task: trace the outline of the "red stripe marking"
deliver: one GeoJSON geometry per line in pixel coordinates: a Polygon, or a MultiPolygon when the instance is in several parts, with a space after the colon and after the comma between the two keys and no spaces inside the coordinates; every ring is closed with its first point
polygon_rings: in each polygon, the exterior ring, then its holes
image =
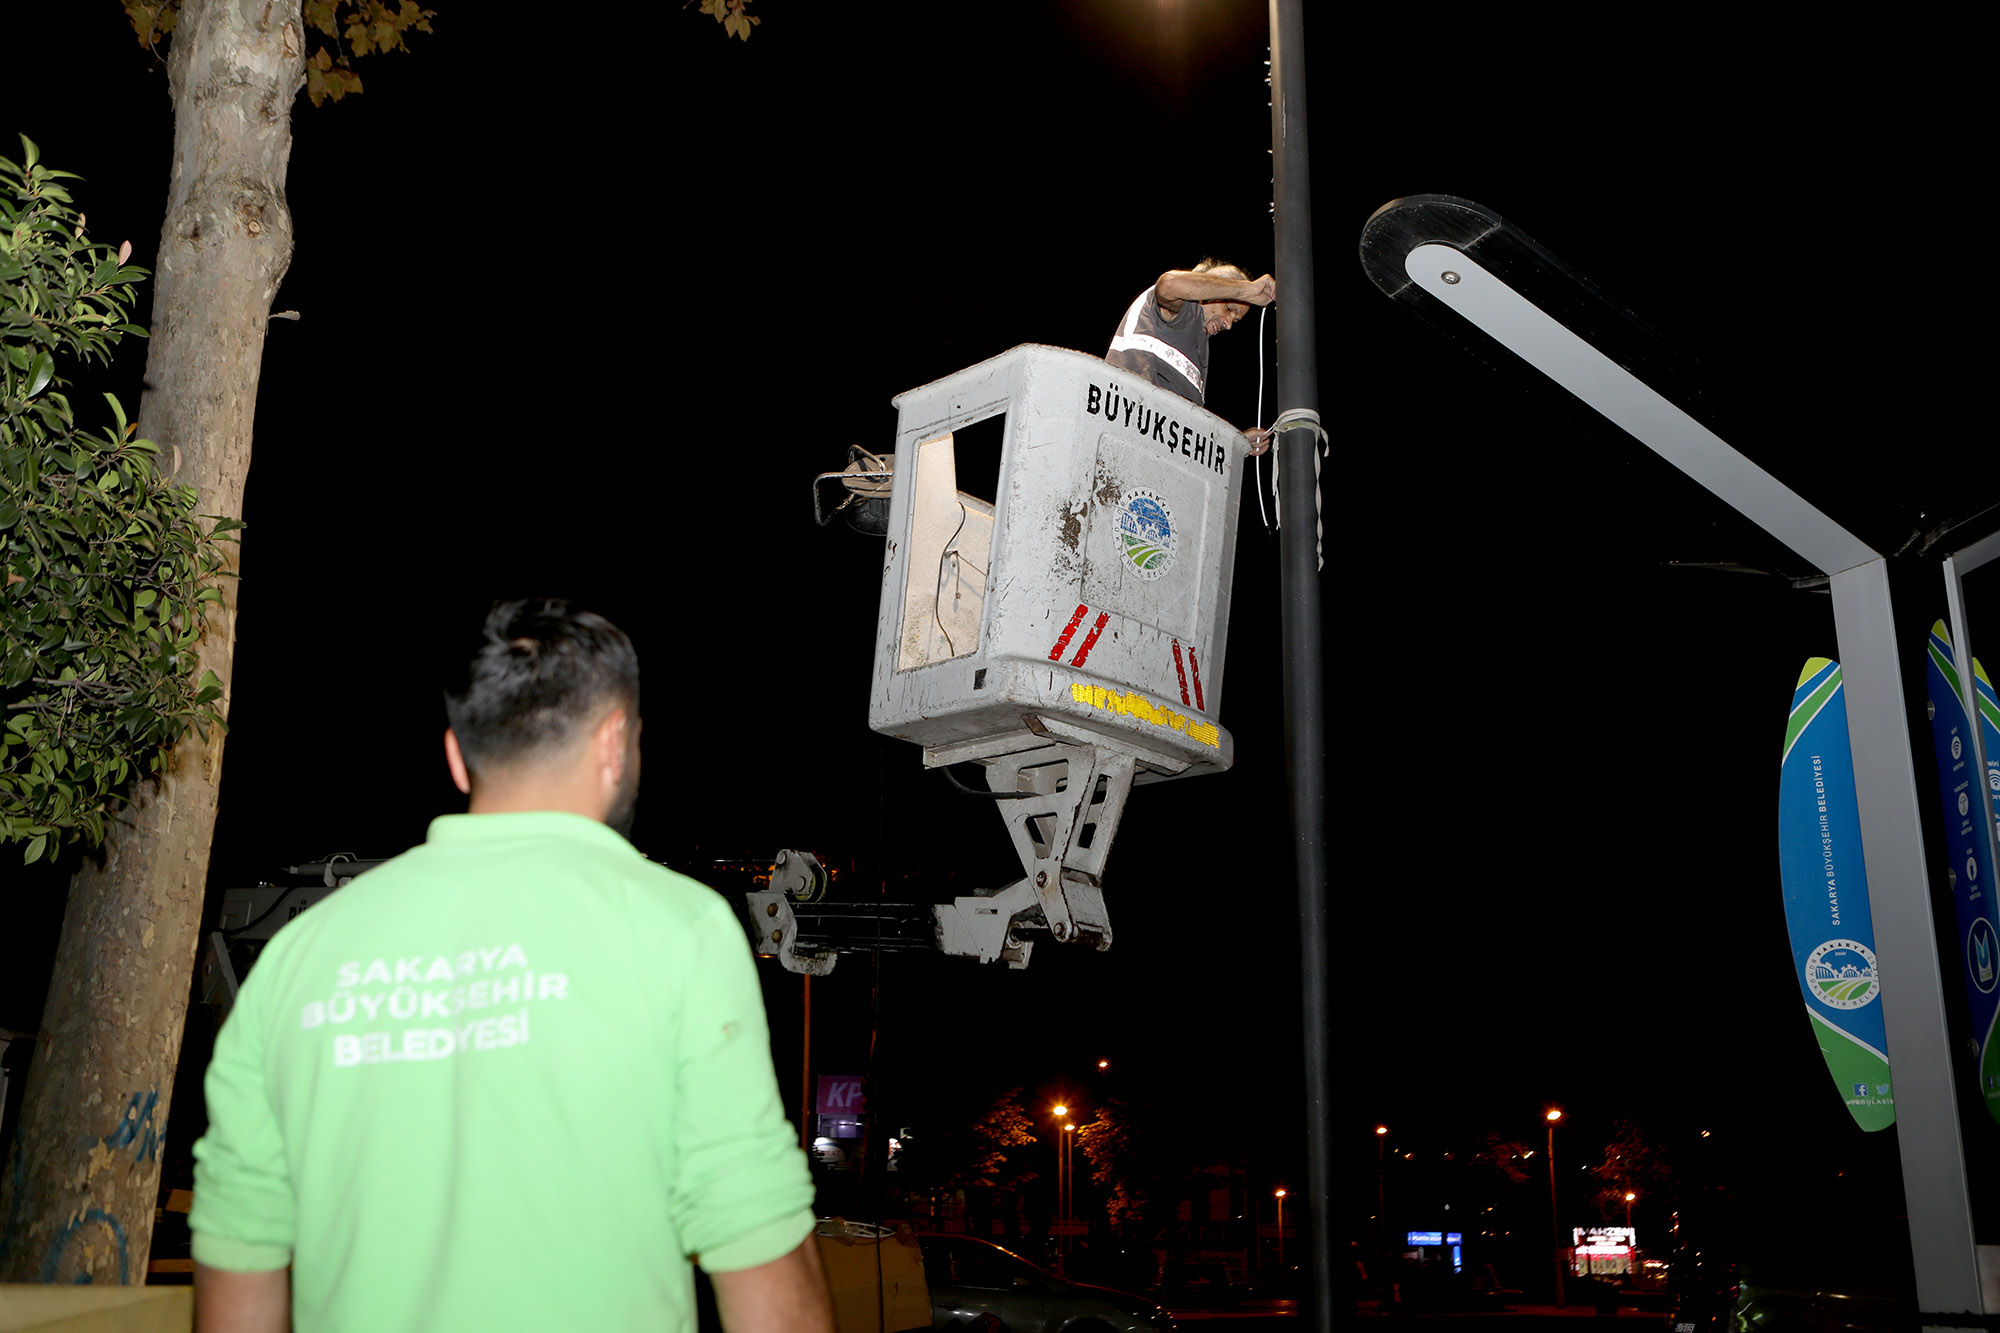
{"type": "Polygon", "coordinates": [[[1198,661],[1194,652],[1190,647],[1188,655],[1194,679],[1194,701],[1197,708],[1205,712],[1205,703],[1199,675],[1198,661]]]}
{"type": "Polygon", "coordinates": [[[1190,703],[1186,673],[1183,662],[1181,646],[1177,640],[1172,640],[1172,653],[1179,683],[1180,694],[1184,705],[1190,703]]]}
{"type": "Polygon", "coordinates": [[[1082,667],[1109,620],[1109,613],[1101,611],[1071,663],[1074,667],[1082,667]]]}
{"type": "Polygon", "coordinates": [[[1048,656],[1051,661],[1059,660],[1069,643],[1075,631],[1088,611],[1087,606],[1079,604],[1048,656]]]}

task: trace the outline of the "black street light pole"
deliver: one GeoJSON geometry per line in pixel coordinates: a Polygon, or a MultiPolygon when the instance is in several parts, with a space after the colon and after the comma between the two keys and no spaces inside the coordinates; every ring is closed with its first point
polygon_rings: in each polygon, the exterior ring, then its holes
{"type": "Polygon", "coordinates": [[[1557,1183],[1553,1145],[1553,1132],[1561,1116],[1561,1111],[1550,1111],[1546,1117],[1548,1124],[1547,1157],[1550,1185],[1552,1237],[1555,1260],[1555,1302],[1558,1308],[1566,1308],[1565,1273],[1565,1256],[1558,1209],[1557,1183]]]}
{"type": "Polygon", "coordinates": [[[1283,677],[1287,766],[1300,916],[1307,1151],[1306,1223],[1317,1328],[1331,1332],[1333,1247],[1336,1235],[1331,1186],[1331,1096],[1327,1058],[1333,1044],[1329,1007],[1325,752],[1318,552],[1316,353],[1302,0],[1270,0],[1274,191],[1278,438],[1281,537],[1283,677]]]}

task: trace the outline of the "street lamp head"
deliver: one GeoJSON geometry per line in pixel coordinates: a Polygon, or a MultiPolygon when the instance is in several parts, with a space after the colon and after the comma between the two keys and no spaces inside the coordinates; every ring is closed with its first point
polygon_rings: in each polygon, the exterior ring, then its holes
{"type": "Polygon", "coordinates": [[[1281,1187],[1274,1190],[1274,1197],[1281,1198],[1287,1197],[1288,1191],[1281,1187]]]}
{"type": "Polygon", "coordinates": [[[1057,1104],[1052,1109],[1054,1115],[1060,1117],[1067,1115],[1068,1109],[1065,1105],[1057,1104]]]}
{"type": "Polygon", "coordinates": [[[1063,1130],[1067,1133],[1074,1132],[1077,1126],[1072,1122],[1068,1122],[1063,1125],[1063,1130]]]}
{"type": "Polygon", "coordinates": [[[1108,1059],[1100,1059],[1097,1063],[1096,1067],[1100,1070],[1104,1070],[1108,1069],[1109,1063],[1108,1059]]]}
{"type": "Polygon", "coordinates": [[[1636,1197],[1635,1193],[1629,1192],[1624,1195],[1624,1200],[1628,1203],[1635,1201],[1636,1197]]]}
{"type": "Polygon", "coordinates": [[[1551,1108],[1546,1113],[1546,1120],[1552,1123],[1562,1120],[1563,1112],[1559,1109],[1551,1108]]]}
{"type": "Polygon", "coordinates": [[[1378,1125],[1374,1131],[1378,1136],[1387,1134],[1388,1130],[1387,1126],[1382,1126],[1378,1125]]]}

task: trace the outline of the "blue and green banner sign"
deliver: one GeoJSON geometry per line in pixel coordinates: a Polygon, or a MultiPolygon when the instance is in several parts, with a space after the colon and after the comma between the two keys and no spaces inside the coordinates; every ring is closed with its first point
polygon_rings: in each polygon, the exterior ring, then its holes
{"type": "Polygon", "coordinates": [[[1975,772],[1975,752],[1962,700],[1961,681],[1948,632],[1941,620],[1932,626],[1927,647],[1928,701],[1934,739],[1960,959],[1973,1036],[1978,1045],[1977,1066],[1981,1097],[1994,1119],[2000,1121],[2000,1051],[1995,1048],[1995,1020],[2000,1011],[2000,932],[1996,932],[1994,868],[1984,820],[2000,816],[2000,702],[1978,661],[1973,662],[1982,740],[1988,760],[1985,775],[1975,772]]]}
{"type": "Polygon", "coordinates": [[[1839,1093],[1860,1129],[1872,1131],[1892,1125],[1895,1116],[1885,1030],[1840,665],[1825,658],[1809,658],[1798,680],[1787,725],[1780,780],[1779,845],[1785,909],[1796,975],[1818,1045],[1839,1093]]]}

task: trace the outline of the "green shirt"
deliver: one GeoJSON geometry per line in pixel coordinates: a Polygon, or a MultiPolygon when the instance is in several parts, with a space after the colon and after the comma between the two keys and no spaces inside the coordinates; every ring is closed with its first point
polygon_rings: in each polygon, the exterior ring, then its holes
{"type": "Polygon", "coordinates": [[[718,893],[645,860],[613,830],[578,816],[550,812],[440,817],[423,845],[361,877],[284,927],[257,960],[219,1037],[205,1083],[210,1129],[195,1147],[194,1257],[215,1269],[262,1272],[293,1264],[293,1319],[300,1330],[693,1329],[692,1257],[712,1272],[749,1268],[789,1254],[811,1231],[813,1190],[805,1158],[781,1110],[757,977],[743,929],[718,893]]]}

